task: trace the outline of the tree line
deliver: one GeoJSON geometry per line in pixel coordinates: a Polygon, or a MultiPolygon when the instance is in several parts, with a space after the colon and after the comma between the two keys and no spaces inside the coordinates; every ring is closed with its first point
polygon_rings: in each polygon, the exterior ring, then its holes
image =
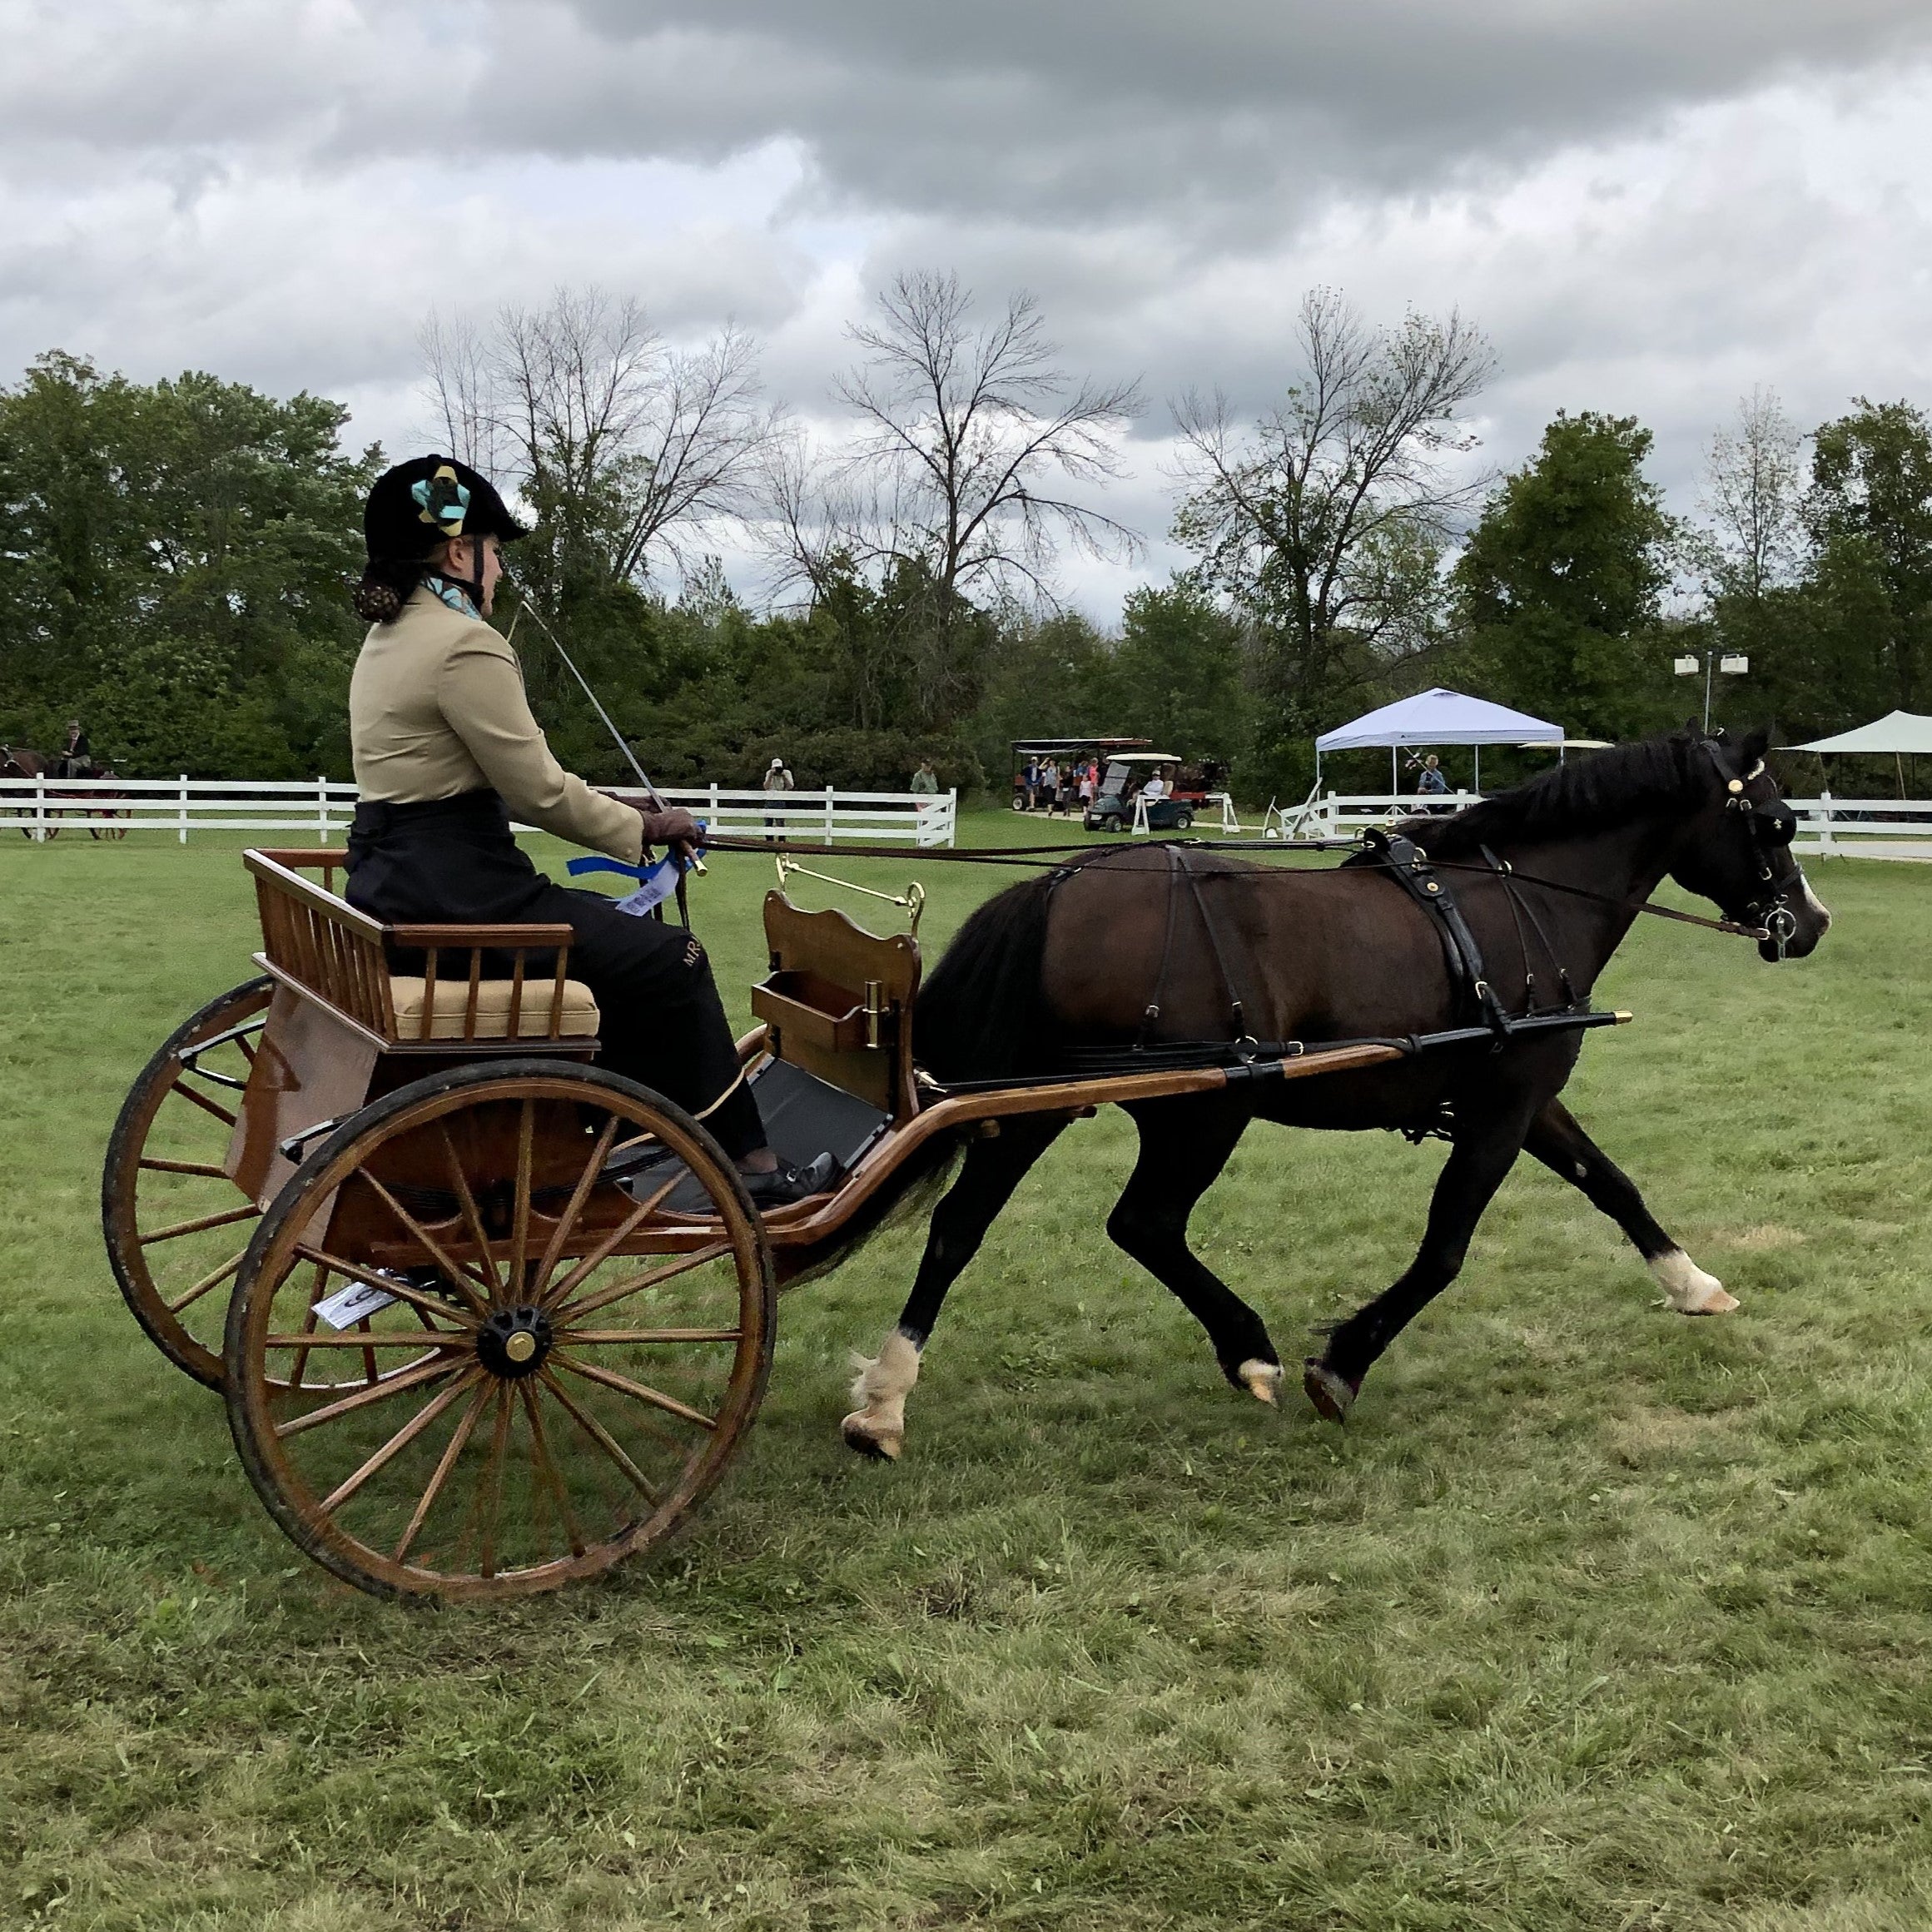
{"type": "MultiPolygon", "coordinates": [[[[951,276],[906,275],[879,294],[836,391],[847,429],[815,436],[762,394],[755,343],[733,329],[693,349],[666,343],[636,303],[580,291],[483,321],[435,319],[423,333],[425,372],[445,446],[510,485],[537,521],[495,621],[516,630],[534,705],[564,759],[597,779],[619,777],[619,756],[538,627],[554,628],[663,782],[747,783],[778,755],[807,783],[897,786],[922,758],[963,789],[1004,787],[1010,739],[1044,733],[1130,733],[1231,763],[1244,797],[1304,793],[1317,732],[1427,683],[1449,683],[1560,722],[1574,735],[1620,739],[1679,721],[1702,699],[1672,662],[1709,649],[1750,658],[1749,676],[1721,693],[1720,713],[1792,740],[1932,702],[1932,422],[1911,403],[1859,400],[1805,435],[1761,390],[1711,439],[1699,502],[1675,512],[1646,473],[1651,434],[1631,417],[1562,411],[1514,470],[1483,472],[1469,424],[1494,360],[1483,335],[1457,314],[1374,328],[1331,290],[1311,292],[1293,320],[1279,401],[1250,421],[1213,393],[1170,400],[1179,462],[1172,534],[1191,560],[1166,584],[1135,589],[1105,628],[1056,600],[1057,568],[1070,552],[1130,560],[1141,541],[1102,507],[1144,400],[1135,384],[1070,371],[1026,296],[986,310],[951,276]],[[757,604],[728,583],[718,554],[752,546],[765,556],[757,604]]],[[[0,740],[51,747],[78,715],[99,754],[127,775],[346,775],[345,688],[360,635],[344,590],[360,567],[360,499],[386,455],[345,446],[347,412],[323,397],[275,398],[201,372],[146,385],[52,351],[0,396],[0,740]]]]}

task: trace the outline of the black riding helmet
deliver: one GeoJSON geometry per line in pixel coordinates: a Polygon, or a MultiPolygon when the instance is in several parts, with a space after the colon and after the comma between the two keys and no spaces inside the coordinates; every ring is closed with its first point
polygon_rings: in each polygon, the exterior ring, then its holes
{"type": "MultiPolygon", "coordinates": [[[[495,537],[504,544],[528,534],[489,480],[469,465],[451,457],[432,454],[397,464],[383,474],[373,485],[365,504],[365,530],[370,576],[396,584],[396,567],[425,563],[443,543],[459,538],[495,537]]],[[[481,606],[481,553],[476,558],[476,577],[464,585],[481,606]]]]}

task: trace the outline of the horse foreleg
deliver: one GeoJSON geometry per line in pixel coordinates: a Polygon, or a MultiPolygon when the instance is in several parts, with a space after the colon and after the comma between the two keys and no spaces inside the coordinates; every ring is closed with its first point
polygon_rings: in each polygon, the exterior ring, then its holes
{"type": "Polygon", "coordinates": [[[1304,1389],[1317,1411],[1332,1421],[1344,1421],[1368,1369],[1408,1324],[1459,1274],[1474,1229],[1520,1153],[1528,1122],[1524,1111],[1458,1125],[1456,1143],[1435,1186],[1424,1238],[1409,1269],[1391,1287],[1334,1329],[1322,1356],[1304,1364],[1304,1389]]]}
{"type": "Polygon", "coordinates": [[[960,1175],[933,1212],[926,1245],[913,1288],[897,1323],[874,1358],[856,1357],[852,1399],[860,1406],[842,1420],[842,1437],[856,1453],[895,1461],[904,1446],[906,1400],[917,1380],[921,1356],[948,1289],[976,1253],[989,1228],[1030,1168],[1069,1123],[1066,1115],[1021,1116],[1001,1123],[996,1136],[971,1142],[960,1175]]]}
{"type": "Polygon", "coordinates": [[[1716,1314],[1731,1312],[1740,1304],[1717,1279],[1697,1267],[1652,1216],[1635,1184],[1600,1150],[1560,1101],[1552,1097],[1533,1121],[1524,1144],[1526,1150],[1573,1186],[1622,1229],[1637,1250],[1673,1309],[1685,1314],[1716,1314]]]}
{"type": "Polygon", "coordinates": [[[1260,1317],[1194,1256],[1185,1241],[1188,1224],[1195,1204],[1225,1165],[1251,1116],[1247,1107],[1216,1103],[1158,1101],[1131,1108],[1140,1132],[1140,1152],[1135,1170],[1108,1221],[1109,1236],[1173,1293],[1206,1329],[1223,1373],[1230,1384],[1273,1406],[1284,1374],[1279,1357],[1260,1317]]]}

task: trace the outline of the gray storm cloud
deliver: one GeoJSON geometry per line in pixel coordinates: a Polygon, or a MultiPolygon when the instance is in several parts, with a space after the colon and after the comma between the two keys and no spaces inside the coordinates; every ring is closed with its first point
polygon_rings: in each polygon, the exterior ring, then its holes
{"type": "MultiPolygon", "coordinates": [[[[1338,283],[1375,319],[1459,305],[1496,339],[1504,372],[1483,405],[1488,458],[1517,461],[1556,406],[1630,410],[1657,427],[1665,480],[1694,490],[1697,445],[1744,389],[1766,380],[1814,421],[1855,393],[1924,393],[1930,340],[1931,11],[1917,0],[986,0],[970,10],[877,0],[476,0],[456,15],[365,0],[0,1],[0,378],[57,344],[147,376],[196,364],[284,390],[306,386],[350,400],[360,434],[407,437],[419,326],[429,310],[481,312],[590,281],[643,298],[673,335],[698,335],[732,316],[764,336],[773,392],[820,411],[867,291],[900,266],[953,267],[991,296],[1031,287],[1075,365],[1145,379],[1153,397],[1199,383],[1258,409],[1288,376],[1289,321],[1303,287],[1338,283]]],[[[1118,495],[1153,536],[1166,522],[1157,406],[1141,425],[1145,462],[1118,495]]]]}

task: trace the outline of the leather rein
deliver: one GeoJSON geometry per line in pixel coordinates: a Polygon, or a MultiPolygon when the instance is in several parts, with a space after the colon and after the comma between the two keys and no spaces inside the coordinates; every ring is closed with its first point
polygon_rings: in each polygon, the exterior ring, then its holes
{"type": "MultiPolygon", "coordinates": [[[[702,842],[704,852],[742,852],[769,857],[796,854],[855,858],[992,865],[1074,872],[1124,849],[1197,852],[1229,852],[1260,858],[1286,851],[1362,852],[1357,842],[1312,841],[1274,842],[1269,848],[1237,841],[1160,840],[1129,848],[1062,848],[1032,847],[979,848],[909,848],[901,844],[807,842],[785,838],[708,834],[702,842]]],[[[1435,859],[1437,869],[1505,877],[1517,882],[1595,901],[1617,910],[1648,915],[1756,941],[1776,941],[1778,935],[1764,925],[1752,926],[1725,918],[1712,918],[1519,872],[1503,860],[1487,865],[1435,859]]]]}

